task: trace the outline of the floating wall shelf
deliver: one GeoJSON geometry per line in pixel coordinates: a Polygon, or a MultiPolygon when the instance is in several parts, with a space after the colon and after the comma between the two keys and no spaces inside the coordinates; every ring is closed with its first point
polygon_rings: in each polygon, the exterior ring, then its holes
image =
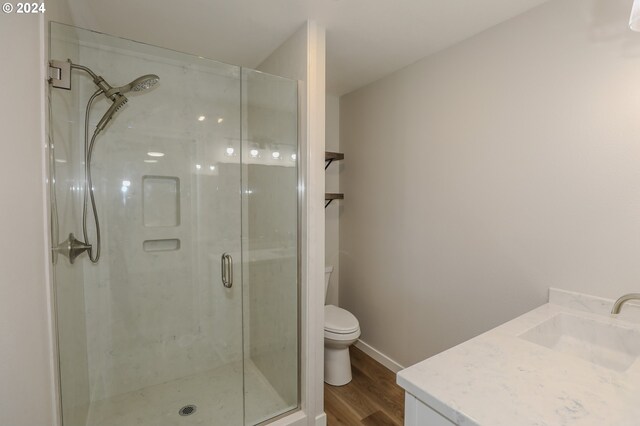
{"type": "Polygon", "coordinates": [[[343,200],[344,198],[344,194],[340,193],[325,193],[325,199],[326,203],[325,204],[325,208],[334,200],[343,200]]]}
{"type": "Polygon", "coordinates": [[[329,152],[325,152],[325,163],[326,161],[325,170],[326,170],[333,161],[339,161],[344,159],[344,155],[343,153],[329,152]]]}

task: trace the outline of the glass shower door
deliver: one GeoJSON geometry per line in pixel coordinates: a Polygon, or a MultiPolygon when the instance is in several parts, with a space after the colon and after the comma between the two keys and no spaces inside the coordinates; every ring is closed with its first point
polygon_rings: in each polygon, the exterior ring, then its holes
{"type": "Polygon", "coordinates": [[[242,68],[243,142],[242,157],[243,221],[243,265],[245,365],[245,424],[251,425],[298,408],[299,395],[298,226],[298,192],[297,81],[242,68]],[[257,386],[265,382],[268,386],[257,386]]]}
{"type": "MultiPolygon", "coordinates": [[[[126,84],[139,76],[153,73],[161,79],[150,91],[127,93],[128,102],[97,137],[91,163],[94,189],[102,239],[102,257],[94,265],[84,253],[72,264],[60,252],[56,253],[54,271],[63,426],[181,425],[185,424],[244,425],[244,381],[241,244],[241,68],[63,25],[51,24],[50,58],[86,66],[115,87],[126,84]]],[[[54,247],[71,233],[83,240],[82,216],[85,152],[85,106],[97,87],[85,71],[73,69],[70,90],[50,88],[50,128],[52,155],[52,236],[54,247]]],[[[113,102],[102,96],[97,97],[88,120],[89,136],[113,102]]],[[[97,230],[89,210],[88,237],[95,250],[97,230]]]]}

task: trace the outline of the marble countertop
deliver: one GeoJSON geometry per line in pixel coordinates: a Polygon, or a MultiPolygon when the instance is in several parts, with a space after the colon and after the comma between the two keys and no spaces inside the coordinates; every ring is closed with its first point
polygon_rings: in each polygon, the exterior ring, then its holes
{"type": "Polygon", "coordinates": [[[559,352],[522,339],[518,336],[557,315],[563,313],[607,323],[624,323],[625,327],[640,330],[640,306],[626,304],[620,317],[615,319],[608,314],[612,301],[551,288],[549,303],[459,345],[399,372],[397,378],[398,384],[411,394],[456,424],[460,425],[509,426],[559,426],[563,425],[580,426],[635,426],[640,425],[640,361],[636,361],[625,371],[618,371],[600,366],[572,355],[559,352]]]}

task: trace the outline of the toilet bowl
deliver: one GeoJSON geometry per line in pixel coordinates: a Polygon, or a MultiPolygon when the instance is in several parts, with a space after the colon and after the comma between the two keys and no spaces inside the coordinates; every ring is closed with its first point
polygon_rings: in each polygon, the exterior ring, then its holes
{"type": "MultiPolygon", "coordinates": [[[[352,378],[349,351],[349,347],[357,340],[360,335],[360,330],[358,321],[355,316],[348,311],[333,305],[325,305],[325,312],[324,339],[324,370],[325,382],[334,386],[340,386],[348,384],[352,378]]],[[[325,270],[325,297],[333,268],[328,266],[325,270]]]]}

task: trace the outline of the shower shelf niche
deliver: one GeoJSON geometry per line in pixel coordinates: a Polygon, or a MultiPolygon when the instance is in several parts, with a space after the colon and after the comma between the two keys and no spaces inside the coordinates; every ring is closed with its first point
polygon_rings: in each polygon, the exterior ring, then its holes
{"type": "MultiPolygon", "coordinates": [[[[339,161],[344,159],[344,153],[330,152],[326,151],[325,154],[325,160],[326,164],[325,166],[325,170],[330,166],[333,161],[339,161]]],[[[344,194],[340,193],[325,193],[325,208],[329,206],[333,200],[344,200],[344,194]]]]}

